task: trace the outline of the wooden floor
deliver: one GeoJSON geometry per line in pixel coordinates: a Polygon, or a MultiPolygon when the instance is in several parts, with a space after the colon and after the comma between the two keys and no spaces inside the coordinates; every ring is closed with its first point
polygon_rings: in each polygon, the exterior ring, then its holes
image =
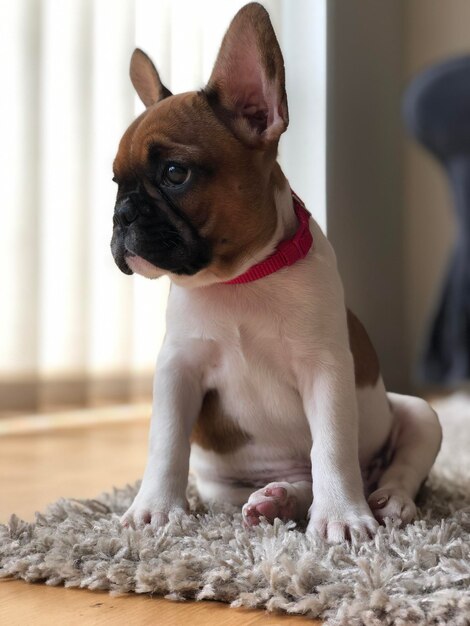
{"type": "MultiPolygon", "coordinates": [[[[35,512],[61,496],[78,497],[92,497],[112,487],[132,483],[142,475],[146,453],[148,424],[144,420],[135,422],[97,425],[0,437],[0,522],[5,522],[13,511],[23,519],[32,520],[35,512]]],[[[0,581],[0,624],[11,626],[27,624],[32,626],[56,624],[62,626],[112,624],[124,624],[134,626],[154,624],[161,626],[186,624],[190,626],[233,626],[305,624],[305,618],[268,614],[263,611],[232,609],[221,603],[199,602],[174,603],[160,598],[137,595],[111,597],[107,593],[33,585],[14,580],[0,581]]]]}

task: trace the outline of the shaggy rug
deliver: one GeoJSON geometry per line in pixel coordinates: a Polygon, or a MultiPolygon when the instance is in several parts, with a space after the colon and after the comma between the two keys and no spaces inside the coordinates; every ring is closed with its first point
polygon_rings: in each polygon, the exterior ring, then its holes
{"type": "Polygon", "coordinates": [[[138,486],[129,486],[90,500],[59,499],[31,524],[12,516],[9,524],[0,526],[0,576],[20,578],[32,582],[107,590],[116,593],[134,592],[164,595],[171,599],[219,600],[237,607],[255,607],[318,618],[331,625],[433,624],[470,626],[470,400],[463,395],[437,405],[445,431],[444,444],[435,468],[420,496],[420,520],[402,530],[390,525],[381,529],[371,542],[330,546],[319,539],[306,538],[302,528],[276,521],[273,526],[264,523],[248,531],[242,527],[240,511],[225,507],[215,507],[209,511],[202,510],[193,487],[189,490],[193,515],[182,518],[173,517],[164,529],[155,532],[150,528],[140,531],[120,528],[119,517],[131,502],[138,486]]]}

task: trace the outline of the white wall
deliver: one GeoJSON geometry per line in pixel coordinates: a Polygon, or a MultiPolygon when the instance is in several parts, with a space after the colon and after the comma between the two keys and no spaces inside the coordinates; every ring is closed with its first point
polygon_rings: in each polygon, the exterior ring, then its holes
{"type": "Polygon", "coordinates": [[[378,352],[386,384],[392,389],[404,391],[409,388],[408,366],[409,362],[408,347],[405,337],[404,301],[405,297],[402,200],[402,130],[399,106],[402,80],[403,11],[401,2],[394,0],[329,0],[328,33],[328,157],[327,178],[328,236],[335,248],[345,288],[347,303],[364,323],[378,352]]]}
{"type": "Polygon", "coordinates": [[[295,0],[295,10],[293,0],[283,0],[281,5],[282,27],[280,39],[284,54],[290,123],[286,135],[281,139],[280,162],[293,188],[304,201],[324,231],[327,225],[326,208],[326,108],[327,0],[295,0]]]}

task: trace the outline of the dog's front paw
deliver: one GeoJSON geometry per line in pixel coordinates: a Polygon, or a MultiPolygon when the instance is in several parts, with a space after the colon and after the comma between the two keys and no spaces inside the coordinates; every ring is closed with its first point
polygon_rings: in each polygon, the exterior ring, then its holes
{"type": "Polygon", "coordinates": [[[142,494],[138,493],[131,506],[121,518],[121,524],[126,527],[130,527],[140,529],[149,524],[156,529],[164,526],[169,520],[169,513],[187,514],[189,510],[187,501],[179,502],[170,505],[164,504],[155,496],[142,494]]]}
{"type": "Polygon", "coordinates": [[[307,529],[307,533],[317,534],[331,543],[338,543],[351,540],[354,534],[361,540],[367,540],[372,538],[375,534],[378,527],[378,523],[365,503],[360,505],[345,507],[347,506],[320,506],[320,505],[313,503],[307,529]]]}

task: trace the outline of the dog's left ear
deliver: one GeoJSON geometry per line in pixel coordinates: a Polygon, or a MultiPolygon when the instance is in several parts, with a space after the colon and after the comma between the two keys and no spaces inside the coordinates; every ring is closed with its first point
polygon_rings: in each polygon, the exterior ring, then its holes
{"type": "Polygon", "coordinates": [[[214,111],[234,133],[238,138],[250,145],[259,147],[275,145],[288,125],[288,111],[283,57],[267,12],[259,3],[250,3],[241,9],[233,19],[224,38],[214,67],[205,92],[214,111]]]}

